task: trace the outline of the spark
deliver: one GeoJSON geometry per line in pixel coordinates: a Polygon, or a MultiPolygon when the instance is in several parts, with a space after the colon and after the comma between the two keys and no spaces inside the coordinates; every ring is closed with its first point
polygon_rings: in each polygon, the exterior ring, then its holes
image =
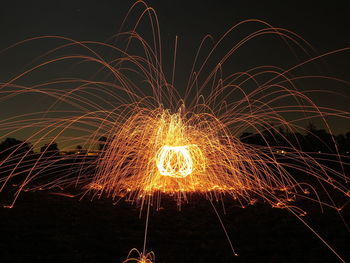
{"type": "Polygon", "coordinates": [[[155,256],[154,252],[143,253],[138,251],[136,248],[133,248],[129,253],[126,260],[125,260],[121,263],[154,263],[155,261],[155,256]],[[135,256],[132,255],[135,254],[135,256]]]}

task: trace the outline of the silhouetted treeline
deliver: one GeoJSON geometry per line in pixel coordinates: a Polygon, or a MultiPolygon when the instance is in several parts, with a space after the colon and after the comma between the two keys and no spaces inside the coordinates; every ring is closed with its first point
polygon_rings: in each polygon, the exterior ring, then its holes
{"type": "Polygon", "coordinates": [[[262,130],[260,133],[243,133],[240,137],[242,142],[254,145],[279,147],[282,148],[294,148],[306,152],[313,153],[311,152],[320,153],[338,153],[348,155],[350,151],[350,132],[336,136],[329,133],[324,129],[317,129],[314,125],[310,124],[307,128],[306,134],[304,134],[297,132],[287,132],[281,128],[276,128],[272,126],[270,128],[262,130]]]}
{"type": "Polygon", "coordinates": [[[0,144],[0,159],[4,159],[10,156],[21,156],[25,154],[29,155],[33,154],[32,146],[28,143],[18,140],[14,138],[7,138],[2,142],[0,144]]]}
{"type": "Polygon", "coordinates": [[[9,175],[10,180],[5,184],[10,186],[9,182],[11,181],[11,185],[16,185],[21,184],[28,175],[35,177],[36,184],[46,184],[51,182],[54,183],[56,179],[66,176],[72,177],[84,174],[92,173],[96,167],[95,162],[97,156],[88,156],[87,151],[82,149],[82,146],[77,146],[75,151],[61,153],[58,144],[54,142],[49,143],[44,145],[40,148],[40,152],[35,152],[32,145],[30,143],[12,138],[7,138],[2,142],[0,142],[0,188],[1,186],[1,179],[7,178],[9,175]]]}
{"type": "MultiPolygon", "coordinates": [[[[98,151],[92,155],[81,146],[77,145],[75,149],[70,152],[61,152],[57,143],[53,142],[42,146],[39,152],[35,152],[32,145],[28,142],[19,140],[12,138],[7,138],[0,143],[0,187],[2,179],[7,185],[17,185],[21,184],[28,175],[35,179],[35,185],[47,185],[54,184],[58,180],[68,180],[73,177],[79,176],[79,178],[92,175],[97,171],[99,159],[104,157],[104,153],[107,153],[113,139],[102,136],[97,142],[98,151]],[[7,175],[11,180],[7,181],[7,175]]],[[[279,161],[300,164],[297,160],[292,159],[283,153],[283,150],[287,152],[291,149],[299,150],[315,156],[322,163],[337,170],[346,168],[349,173],[349,166],[339,166],[339,156],[330,154],[340,153],[342,162],[350,164],[350,132],[336,136],[332,135],[323,129],[318,129],[310,124],[305,133],[293,132],[288,132],[283,129],[271,126],[256,133],[244,133],[240,136],[240,140],[245,143],[253,145],[273,147],[273,152],[282,154],[279,161]]],[[[293,171],[294,176],[301,175],[301,171],[293,171]]]]}
{"type": "MultiPolygon", "coordinates": [[[[6,138],[0,145],[0,178],[10,174],[17,175],[25,175],[29,172],[44,175],[51,180],[64,174],[71,174],[92,173],[97,169],[97,162],[107,150],[113,139],[102,136],[96,143],[100,153],[94,156],[90,156],[87,151],[82,149],[82,146],[78,145],[74,151],[61,153],[57,143],[53,142],[44,145],[40,148],[40,152],[35,152],[32,145],[28,142],[19,140],[12,138],[6,138]]],[[[272,146],[274,150],[285,150],[287,153],[291,148],[308,153],[315,153],[319,157],[325,153],[324,160],[329,160],[329,154],[339,153],[345,157],[345,155],[349,156],[350,148],[350,132],[336,136],[332,135],[323,129],[318,129],[313,125],[309,124],[304,134],[297,132],[288,132],[272,125],[265,129],[257,133],[243,133],[240,137],[242,142],[253,145],[268,146],[272,146]]]]}
{"type": "MultiPolygon", "coordinates": [[[[329,153],[339,153],[348,155],[350,151],[350,132],[336,136],[329,133],[324,129],[317,129],[314,125],[310,124],[304,134],[298,132],[290,133],[281,128],[275,128],[272,124],[270,128],[264,129],[258,133],[251,133],[245,132],[240,136],[240,140],[245,143],[254,145],[267,146],[286,148],[294,148],[306,152],[329,153]]],[[[60,156],[60,151],[57,143],[53,142],[42,146],[39,153],[35,153],[31,144],[30,143],[13,138],[6,138],[4,141],[0,142],[0,161],[7,158],[12,159],[17,159],[21,157],[30,158],[34,156],[41,159],[54,158],[60,156]]],[[[111,140],[103,136],[98,139],[98,150],[101,152],[105,151],[108,147],[111,140]]],[[[75,150],[65,154],[79,154],[83,155],[87,153],[87,151],[82,149],[82,146],[78,145],[75,150]]]]}

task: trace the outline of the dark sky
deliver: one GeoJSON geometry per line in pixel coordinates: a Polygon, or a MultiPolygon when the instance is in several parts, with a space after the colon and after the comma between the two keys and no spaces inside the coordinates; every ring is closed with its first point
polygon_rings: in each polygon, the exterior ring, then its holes
{"type": "MultiPolygon", "coordinates": [[[[255,18],[263,20],[277,27],[282,27],[298,33],[307,40],[321,53],[349,46],[350,42],[348,9],[334,1],[319,1],[315,2],[307,1],[206,1],[195,0],[186,1],[152,1],[151,5],[156,9],[160,23],[164,50],[172,51],[175,36],[179,36],[178,68],[187,65],[193,58],[199,43],[203,36],[209,33],[213,35],[216,39],[233,25],[245,19],[255,18]]],[[[89,40],[104,41],[117,32],[121,22],[133,1],[128,0],[108,1],[95,0],[75,1],[23,1],[13,0],[1,4],[0,27],[0,50],[21,40],[31,37],[45,35],[58,35],[72,38],[78,40],[89,40]]],[[[0,57],[1,81],[5,80],[19,70],[26,59],[30,60],[30,53],[40,54],[42,45],[35,45],[27,49],[22,49],[0,57]]],[[[349,52],[328,59],[329,67],[325,69],[327,73],[331,72],[335,76],[340,77],[349,81],[349,52]]],[[[333,104],[345,110],[350,112],[348,101],[341,99],[333,104]]],[[[350,129],[347,125],[336,122],[336,134],[350,129]]],[[[276,55],[268,55],[278,64],[285,63],[276,50],[276,55]]],[[[244,70],[244,62],[248,65],[252,64],[257,59],[253,55],[245,61],[240,61],[244,70]]],[[[177,69],[177,75],[180,84],[186,78],[177,69]]],[[[260,48],[271,50],[267,42],[261,44],[260,48]]],[[[343,92],[350,96],[349,86],[343,92]]]]}
{"type": "MultiPolygon", "coordinates": [[[[319,1],[315,4],[308,1],[262,1],[201,1],[197,0],[187,1],[180,0],[178,1],[150,1],[151,6],[155,8],[159,16],[162,32],[173,37],[177,35],[189,42],[198,42],[202,36],[208,33],[216,35],[221,34],[232,25],[245,19],[256,18],[269,22],[273,25],[286,28],[296,32],[303,36],[312,43],[318,50],[323,51],[348,46],[350,38],[348,30],[349,26],[348,9],[344,6],[327,1],[319,1]]],[[[54,34],[71,37],[80,40],[97,40],[102,41],[109,37],[116,32],[125,14],[133,1],[129,0],[107,1],[90,0],[80,1],[75,0],[69,1],[15,1],[7,1],[1,5],[0,29],[1,35],[1,47],[32,36],[48,34],[54,34]]]]}

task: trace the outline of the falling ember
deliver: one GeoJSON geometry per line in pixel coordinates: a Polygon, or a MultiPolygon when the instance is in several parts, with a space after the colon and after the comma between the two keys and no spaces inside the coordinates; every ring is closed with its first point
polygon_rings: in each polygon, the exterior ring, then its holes
{"type": "Polygon", "coordinates": [[[151,263],[155,262],[155,256],[154,252],[143,253],[139,252],[136,248],[133,248],[129,253],[126,260],[125,260],[121,263],[151,263]]]}

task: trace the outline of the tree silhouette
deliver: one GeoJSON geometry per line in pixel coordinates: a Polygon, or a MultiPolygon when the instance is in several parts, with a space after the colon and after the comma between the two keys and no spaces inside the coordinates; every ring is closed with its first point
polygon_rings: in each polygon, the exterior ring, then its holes
{"type": "Polygon", "coordinates": [[[44,157],[52,157],[57,156],[59,155],[59,151],[57,143],[53,142],[52,143],[46,144],[42,147],[41,147],[40,151],[44,157]]]}
{"type": "Polygon", "coordinates": [[[107,145],[107,137],[103,136],[101,137],[100,137],[98,141],[99,141],[99,149],[100,151],[104,151],[107,145]]]}
{"type": "Polygon", "coordinates": [[[333,153],[336,151],[334,143],[335,141],[335,137],[323,129],[317,129],[316,126],[311,123],[310,123],[307,128],[307,133],[305,136],[306,146],[305,144],[306,148],[305,150],[311,152],[333,153]]]}
{"type": "Polygon", "coordinates": [[[10,156],[11,156],[12,159],[21,157],[26,153],[28,157],[29,156],[33,154],[32,146],[29,143],[18,140],[14,138],[7,138],[1,143],[0,144],[0,159],[4,159],[10,156]]]}
{"type": "Polygon", "coordinates": [[[285,131],[281,128],[277,129],[272,125],[258,133],[251,133],[245,132],[240,136],[240,140],[245,143],[255,145],[285,147],[292,147],[296,149],[311,153],[334,153],[338,152],[342,154],[350,154],[350,132],[347,132],[345,135],[341,134],[337,136],[332,135],[324,129],[319,129],[313,124],[310,122],[306,129],[307,131],[305,135],[298,132],[289,132],[285,131]]]}

